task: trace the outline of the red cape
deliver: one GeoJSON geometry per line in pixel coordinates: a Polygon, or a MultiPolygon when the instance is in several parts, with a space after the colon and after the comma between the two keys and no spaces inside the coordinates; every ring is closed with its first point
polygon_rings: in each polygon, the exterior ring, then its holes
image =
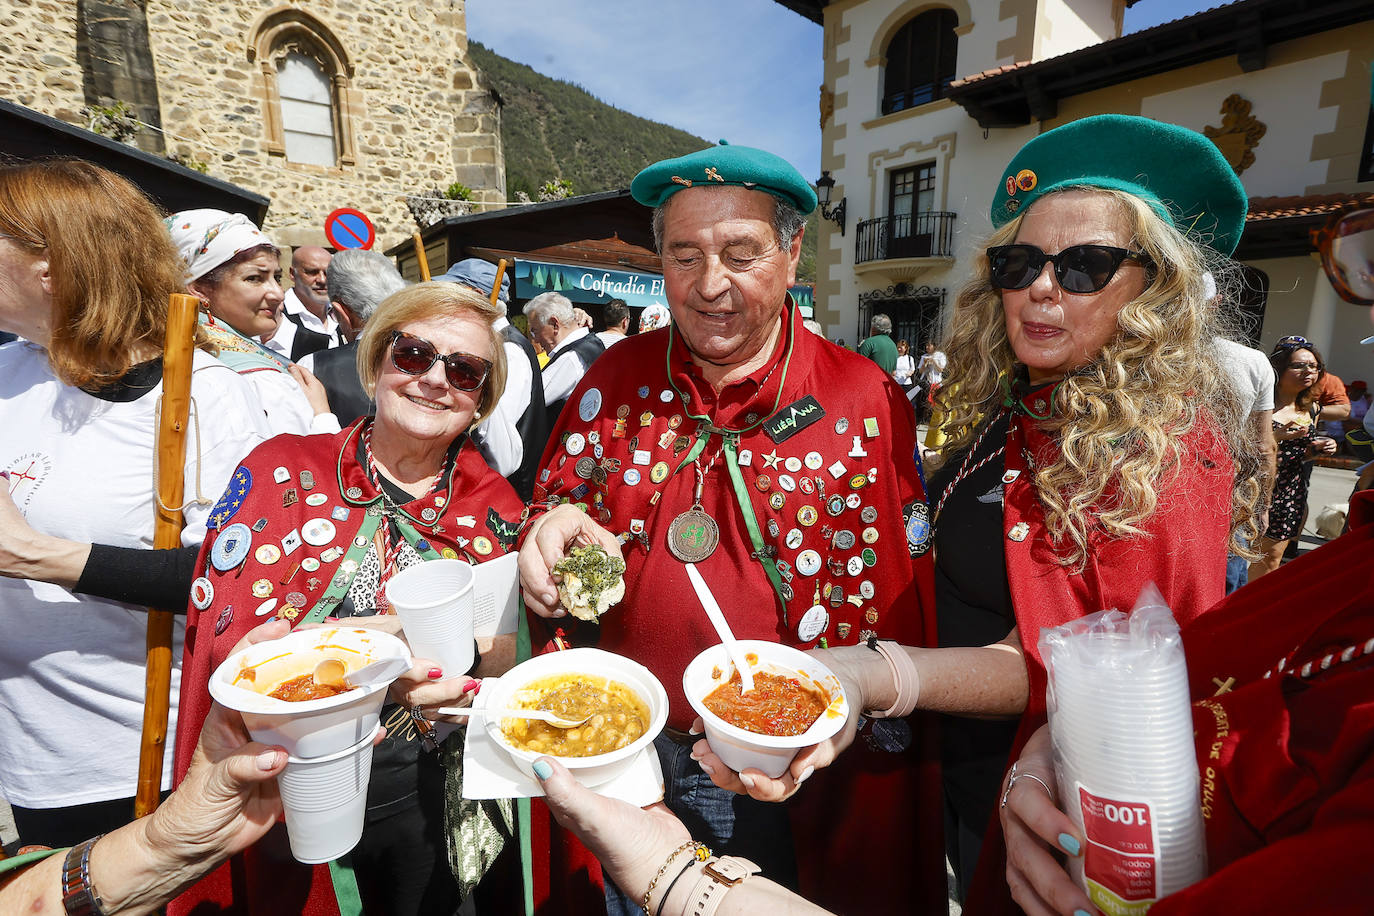
{"type": "MultiPolygon", "coordinates": [[[[211,523],[196,568],[212,584],[213,598],[204,609],[189,606],[174,760],[178,781],[184,776],[210,706],[209,677],[247,631],[270,618],[253,613],[266,600],[277,598],[279,606],[303,598],[293,624],[304,620],[327,590],[346,554],[328,559],[330,547],[349,547],[369,508],[381,498],[357,458],[357,437],[367,419],[333,435],[277,436],[250,452],[211,515],[211,523]],[[210,563],[211,551],[226,526],[240,522],[252,527],[260,518],[266,523],[255,533],[243,564],[220,572],[210,563]],[[283,540],[321,517],[329,520],[335,531],[328,544],[302,544],[285,554],[283,540]],[[265,564],[256,552],[261,545],[277,545],[282,554],[265,564]],[[319,568],[309,573],[298,567],[306,557],[320,560],[319,568]],[[254,592],[255,583],[266,583],[271,595],[254,592]],[[328,497],[316,506],[310,505],[314,493],[328,497]],[[285,481],[277,482],[278,468],[285,470],[285,481]]],[[[194,885],[169,905],[170,915],[226,913],[334,916],[338,911],[327,866],[300,866],[291,856],[282,824],[268,836],[194,885]]],[[[448,548],[475,561],[498,557],[513,544],[516,524],[523,507],[510,485],[487,465],[470,441],[464,441],[455,458],[447,488],[400,507],[410,521],[437,549],[448,548]],[[480,536],[492,545],[486,553],[474,549],[480,536]]]]}

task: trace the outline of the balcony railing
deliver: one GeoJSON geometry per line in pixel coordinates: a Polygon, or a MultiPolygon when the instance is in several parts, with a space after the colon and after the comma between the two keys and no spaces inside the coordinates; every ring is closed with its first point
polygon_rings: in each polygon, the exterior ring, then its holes
{"type": "Polygon", "coordinates": [[[855,263],[906,258],[952,257],[952,241],[955,213],[944,211],[928,211],[921,213],[881,217],[859,222],[857,227],[855,263]]]}

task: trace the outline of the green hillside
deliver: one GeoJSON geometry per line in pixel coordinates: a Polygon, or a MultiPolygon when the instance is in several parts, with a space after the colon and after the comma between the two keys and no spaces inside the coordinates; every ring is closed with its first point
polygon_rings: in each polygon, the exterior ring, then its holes
{"type": "MultiPolygon", "coordinates": [[[[502,130],[508,197],[513,200],[520,191],[537,200],[537,189],[548,180],[560,178],[571,183],[574,195],[627,188],[634,175],[649,163],[704,148],[710,141],[607,105],[576,85],[541,75],[526,65],[514,62],[473,41],[469,45],[471,61],[483,74],[503,101],[502,130]]],[[[816,222],[814,214],[808,225],[798,280],[809,283],[814,277],[816,222]]]]}

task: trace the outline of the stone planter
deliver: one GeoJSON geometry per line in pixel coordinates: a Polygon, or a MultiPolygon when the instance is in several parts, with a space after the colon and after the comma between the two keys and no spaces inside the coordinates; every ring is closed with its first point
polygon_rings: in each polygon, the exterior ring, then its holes
{"type": "Polygon", "coordinates": [[[405,202],[418,227],[423,230],[451,216],[461,216],[469,212],[471,204],[467,201],[427,196],[405,196],[405,202]]]}

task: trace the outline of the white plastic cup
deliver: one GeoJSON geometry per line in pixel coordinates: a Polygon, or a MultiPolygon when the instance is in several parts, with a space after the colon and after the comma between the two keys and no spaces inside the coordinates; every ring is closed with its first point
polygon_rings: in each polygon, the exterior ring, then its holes
{"type": "Polygon", "coordinates": [[[386,598],[400,619],[412,652],[416,657],[430,659],[439,663],[446,678],[462,675],[472,667],[474,659],[474,570],[466,560],[440,559],[414,565],[392,577],[385,587],[386,598]]]}
{"type": "Polygon", "coordinates": [[[772,673],[809,680],[829,694],[831,703],[805,733],[793,736],[769,736],[751,732],[720,719],[705,706],[704,698],[730,679],[735,670],[724,645],[716,645],[699,654],[683,672],[683,687],[686,698],[703,720],[708,745],[726,765],[737,772],[747,768],[756,768],[772,779],[784,773],[799,750],[830,738],[844,726],[850,710],[842,685],[834,673],[817,659],[800,651],[780,644],[757,640],[738,640],[745,657],[756,656],[751,672],[772,673]]]}
{"type": "Polygon", "coordinates": [[[259,693],[289,678],[312,672],[316,664],[324,658],[340,658],[350,672],[372,662],[395,657],[409,658],[405,643],[392,635],[376,630],[357,628],[314,628],[294,631],[281,639],[253,644],[227,658],[210,677],[209,692],[218,703],[241,713],[248,731],[255,741],[284,747],[293,758],[308,759],[326,757],[350,748],[375,733],[389,684],[375,684],[316,700],[288,702],[259,693]],[[239,680],[245,668],[253,668],[257,676],[250,685],[239,680]]]}
{"type": "Polygon", "coordinates": [[[292,854],[300,863],[312,865],[333,861],[352,850],[362,836],[373,753],[373,743],[378,725],[369,735],[351,746],[330,755],[307,759],[290,756],[286,768],[277,778],[292,854]]]}

